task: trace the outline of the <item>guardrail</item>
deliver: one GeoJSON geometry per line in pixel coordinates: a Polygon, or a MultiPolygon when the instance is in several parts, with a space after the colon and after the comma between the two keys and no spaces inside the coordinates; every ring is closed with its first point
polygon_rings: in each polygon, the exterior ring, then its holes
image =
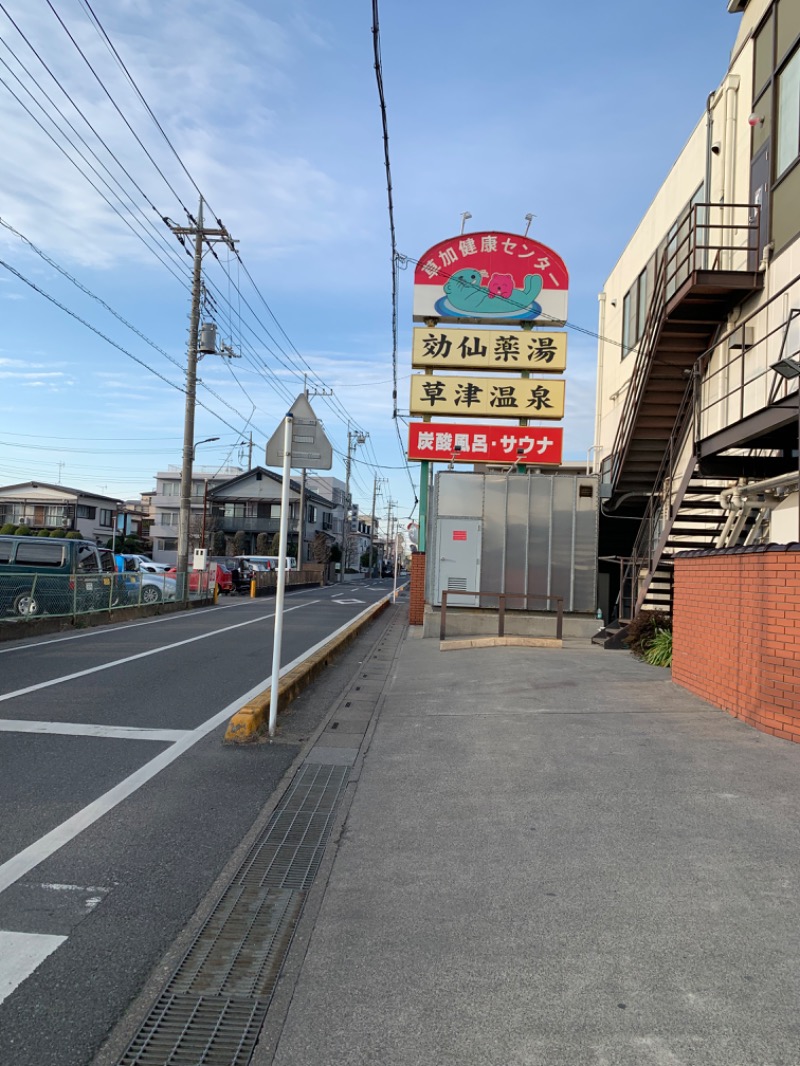
{"type": "Polygon", "coordinates": [[[505,637],[505,606],[507,598],[524,598],[536,600],[543,600],[556,603],[556,639],[561,640],[563,636],[563,597],[544,594],[492,592],[457,590],[442,591],[442,597],[440,619],[440,640],[444,641],[446,637],[446,626],[448,597],[458,595],[467,596],[490,597],[498,599],[498,637],[505,637]]]}
{"type": "MultiPolygon", "coordinates": [[[[286,570],[286,587],[294,586],[313,585],[322,587],[325,583],[325,567],[321,564],[305,567],[299,570],[286,570]]],[[[273,591],[277,588],[278,570],[255,572],[250,581],[250,595],[253,597],[273,591]]]]}

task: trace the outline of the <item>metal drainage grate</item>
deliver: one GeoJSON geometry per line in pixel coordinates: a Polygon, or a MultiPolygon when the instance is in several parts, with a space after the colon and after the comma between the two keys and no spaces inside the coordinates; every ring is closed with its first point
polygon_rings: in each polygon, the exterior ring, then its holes
{"type": "Polygon", "coordinates": [[[197,996],[233,996],[268,1000],[274,990],[283,958],[288,947],[301,910],[304,897],[301,893],[242,885],[229,888],[197,936],[165,991],[171,994],[189,994],[197,996]]]}
{"type": "Polygon", "coordinates": [[[195,939],[165,990],[120,1061],[118,1066],[246,1066],[252,1054],[292,936],[309,886],[319,865],[329,835],[333,817],[347,783],[349,767],[307,763],[302,766],[234,880],[195,939]]]}
{"type": "Polygon", "coordinates": [[[236,877],[236,883],[299,890],[309,887],[321,861],[336,809],[347,782],[349,771],[347,766],[314,764],[306,763],[298,774],[297,779],[277,808],[261,839],[254,845],[236,877]]]}
{"type": "Polygon", "coordinates": [[[265,1001],[222,998],[180,997],[164,995],[159,1000],[120,1062],[121,1066],[245,1066],[249,1062],[266,1015],[268,1005],[265,1001]]]}

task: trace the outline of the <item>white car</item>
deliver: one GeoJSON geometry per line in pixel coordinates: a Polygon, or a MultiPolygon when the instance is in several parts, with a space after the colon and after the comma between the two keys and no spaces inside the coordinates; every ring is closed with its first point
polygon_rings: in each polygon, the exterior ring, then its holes
{"type": "Polygon", "coordinates": [[[170,568],[170,564],[156,562],[146,556],[138,554],[123,554],[122,558],[133,562],[134,566],[130,567],[126,566],[126,570],[131,569],[147,573],[166,573],[170,568]]]}

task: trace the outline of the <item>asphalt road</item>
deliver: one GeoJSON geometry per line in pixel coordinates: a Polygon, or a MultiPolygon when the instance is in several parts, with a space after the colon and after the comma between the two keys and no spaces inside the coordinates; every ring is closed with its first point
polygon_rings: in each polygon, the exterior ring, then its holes
{"type": "MultiPolygon", "coordinates": [[[[222,739],[229,716],[252,695],[270,682],[275,600],[233,598],[209,608],[0,646],[0,1062],[5,1066],[86,1066],[249,831],[300,748],[303,736],[284,735],[276,745],[223,746],[222,739]]],[[[392,582],[374,581],[286,593],[281,666],[293,662],[389,592],[392,582]]]]}

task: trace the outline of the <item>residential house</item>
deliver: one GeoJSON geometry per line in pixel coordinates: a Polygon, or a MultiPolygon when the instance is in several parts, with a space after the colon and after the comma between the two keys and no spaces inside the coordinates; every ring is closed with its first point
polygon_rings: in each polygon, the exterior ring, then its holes
{"type": "Polygon", "coordinates": [[[124,509],[123,501],[91,492],[59,485],[30,481],[25,483],[0,487],[0,526],[10,523],[27,526],[34,531],[46,529],[51,531],[76,532],[82,537],[103,545],[113,536],[116,515],[124,509]]]}
{"type": "MultiPolygon", "coordinates": [[[[608,278],[600,298],[595,467],[602,474],[601,565],[608,591],[601,606],[627,620],[644,607],[669,609],[673,555],[686,549],[732,547],[798,539],[798,384],[800,335],[800,4],[797,0],[729,0],[728,11],[741,20],[726,74],[707,100],[698,100],[698,122],[608,278]]],[[[716,68],[720,57],[709,57],[709,72],[716,68]]]]}
{"type": "MultiPolygon", "coordinates": [[[[233,548],[233,538],[239,533],[243,534],[244,554],[256,553],[259,533],[273,537],[280,529],[282,476],[263,467],[256,467],[216,485],[209,493],[208,533],[222,532],[229,548],[233,548]]],[[[305,519],[300,530],[301,483],[291,480],[289,493],[288,548],[293,554],[297,553],[299,539],[303,541],[303,549],[299,554],[300,564],[311,559],[311,546],[317,533],[322,533],[333,542],[333,503],[306,484],[303,500],[305,519]]]]}

